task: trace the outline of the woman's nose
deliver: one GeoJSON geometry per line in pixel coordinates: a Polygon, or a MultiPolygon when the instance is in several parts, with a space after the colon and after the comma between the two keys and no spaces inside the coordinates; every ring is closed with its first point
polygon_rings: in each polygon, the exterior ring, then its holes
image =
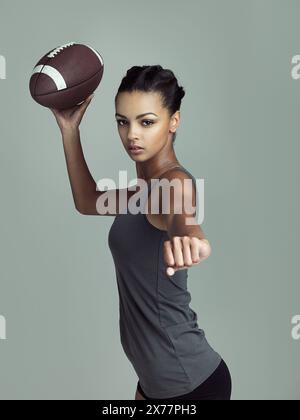
{"type": "Polygon", "coordinates": [[[130,126],[132,127],[129,127],[127,135],[128,140],[131,141],[129,140],[134,140],[138,138],[139,136],[139,131],[137,127],[136,127],[130,126]]]}

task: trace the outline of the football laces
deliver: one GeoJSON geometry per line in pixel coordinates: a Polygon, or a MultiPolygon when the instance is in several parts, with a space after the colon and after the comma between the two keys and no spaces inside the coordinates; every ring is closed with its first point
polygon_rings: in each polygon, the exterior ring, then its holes
{"type": "Polygon", "coordinates": [[[56,48],[47,55],[47,57],[52,58],[54,57],[62,51],[62,50],[75,44],[75,42],[71,42],[69,43],[68,43],[56,48]]]}

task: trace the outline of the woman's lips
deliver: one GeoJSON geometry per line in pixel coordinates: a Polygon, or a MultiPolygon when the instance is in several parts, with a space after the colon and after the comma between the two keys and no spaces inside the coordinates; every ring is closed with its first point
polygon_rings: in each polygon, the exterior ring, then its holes
{"type": "Polygon", "coordinates": [[[143,148],[137,147],[129,147],[129,149],[130,153],[134,154],[138,154],[143,152],[143,148]]]}
{"type": "Polygon", "coordinates": [[[142,149],[142,147],[138,146],[130,146],[128,147],[131,151],[131,149],[142,149]]]}

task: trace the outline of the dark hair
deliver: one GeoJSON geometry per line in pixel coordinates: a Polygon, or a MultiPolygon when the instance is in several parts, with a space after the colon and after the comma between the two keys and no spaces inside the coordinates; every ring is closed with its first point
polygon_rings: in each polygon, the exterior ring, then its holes
{"type": "MultiPolygon", "coordinates": [[[[145,65],[141,66],[134,66],[127,70],[126,76],[122,80],[115,98],[115,104],[117,99],[118,94],[122,92],[142,91],[145,92],[156,92],[161,95],[163,108],[164,107],[168,109],[170,117],[178,110],[180,109],[182,98],[186,95],[183,87],[178,85],[177,79],[172,71],[168,69],[164,69],[159,65],[145,65]]],[[[174,132],[172,141],[174,143],[176,136],[176,132],[174,132]]]]}

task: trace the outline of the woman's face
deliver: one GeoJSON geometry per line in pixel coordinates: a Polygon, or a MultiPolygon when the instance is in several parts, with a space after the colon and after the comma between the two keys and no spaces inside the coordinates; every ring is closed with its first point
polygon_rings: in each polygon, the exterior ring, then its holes
{"type": "Polygon", "coordinates": [[[142,162],[147,160],[162,150],[167,144],[172,142],[172,133],[177,127],[179,119],[178,110],[171,119],[167,109],[162,107],[161,98],[158,92],[147,92],[136,91],[132,92],[123,92],[118,94],[116,104],[116,118],[118,126],[118,130],[123,144],[127,152],[132,159],[138,162],[142,162]],[[133,145],[138,146],[143,148],[139,154],[134,154],[128,147],[133,145]]]}

